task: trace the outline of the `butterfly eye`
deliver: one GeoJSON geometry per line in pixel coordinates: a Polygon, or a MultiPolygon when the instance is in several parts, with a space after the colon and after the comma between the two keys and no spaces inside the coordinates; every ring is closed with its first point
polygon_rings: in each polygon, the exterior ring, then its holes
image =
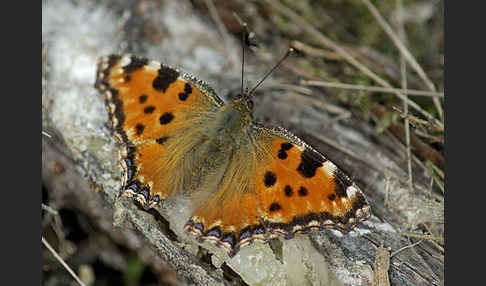
{"type": "Polygon", "coordinates": [[[253,109],[254,103],[252,100],[248,100],[246,104],[248,109],[251,110],[253,109]]]}

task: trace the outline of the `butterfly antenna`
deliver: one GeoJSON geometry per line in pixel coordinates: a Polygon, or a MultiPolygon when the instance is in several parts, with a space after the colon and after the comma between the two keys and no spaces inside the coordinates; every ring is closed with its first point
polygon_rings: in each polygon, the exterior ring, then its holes
{"type": "Polygon", "coordinates": [[[276,68],[280,66],[280,65],[290,54],[294,52],[294,50],[291,46],[287,52],[277,63],[271,70],[266,73],[263,77],[251,90],[248,95],[251,96],[253,93],[263,82],[276,68]]]}

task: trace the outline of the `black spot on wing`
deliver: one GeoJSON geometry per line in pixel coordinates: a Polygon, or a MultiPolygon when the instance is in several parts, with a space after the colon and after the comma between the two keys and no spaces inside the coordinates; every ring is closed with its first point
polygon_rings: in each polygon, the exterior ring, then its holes
{"type": "Polygon", "coordinates": [[[277,179],[275,173],[271,172],[272,171],[267,171],[264,176],[264,183],[266,187],[270,187],[274,185],[277,179]]]}
{"type": "Polygon", "coordinates": [[[184,89],[184,93],[189,94],[193,93],[192,92],[192,88],[190,84],[188,83],[186,83],[184,89]]]}
{"type": "Polygon", "coordinates": [[[154,79],[152,84],[154,89],[161,92],[165,93],[168,88],[172,83],[176,81],[179,76],[179,72],[171,68],[163,66],[160,66],[162,67],[158,70],[158,74],[156,78],[154,79]]]}
{"type": "Polygon", "coordinates": [[[156,109],[155,108],[154,106],[148,106],[144,108],[144,112],[145,114],[149,114],[154,113],[152,112],[156,109]]]}
{"type": "Polygon", "coordinates": [[[168,112],[167,112],[163,114],[159,119],[161,125],[164,125],[169,123],[174,119],[174,115],[172,113],[168,112]]]}
{"type": "Polygon", "coordinates": [[[140,94],[139,101],[141,103],[147,102],[146,101],[148,98],[148,96],[144,94],[142,94],[141,96],[140,94]]]}
{"type": "Polygon", "coordinates": [[[138,124],[135,126],[136,130],[136,134],[138,135],[142,134],[143,131],[145,127],[144,125],[139,123],[140,124],[138,124]]]}
{"type": "Polygon", "coordinates": [[[288,155],[284,150],[280,149],[278,152],[278,158],[282,160],[286,159],[288,156],[288,155]]]}
{"type": "Polygon", "coordinates": [[[130,58],[131,62],[129,64],[124,67],[123,68],[124,72],[128,74],[129,74],[147,65],[148,61],[147,59],[133,56],[130,58]]]}
{"type": "Polygon", "coordinates": [[[179,96],[178,94],[180,100],[183,101],[187,100],[187,99],[192,92],[192,88],[190,84],[188,83],[186,83],[184,88],[184,92],[180,93],[179,92],[179,96]]]}
{"type": "Polygon", "coordinates": [[[169,139],[169,137],[167,136],[163,136],[161,137],[156,139],[156,142],[161,145],[169,139]]]}
{"type": "Polygon", "coordinates": [[[293,191],[290,185],[287,185],[284,189],[285,194],[288,198],[289,197],[293,195],[293,191]]]}
{"type": "Polygon", "coordinates": [[[315,176],[316,170],[321,167],[325,161],[325,159],[314,151],[307,149],[305,149],[302,153],[301,158],[301,162],[298,167],[297,170],[300,174],[307,178],[311,178],[315,176]]]}
{"type": "Polygon", "coordinates": [[[308,192],[308,190],[304,187],[303,186],[298,190],[299,196],[307,196],[308,192]]]}
{"type": "Polygon", "coordinates": [[[269,208],[269,211],[272,212],[278,211],[282,209],[281,205],[275,202],[271,204],[269,208]]]}
{"type": "Polygon", "coordinates": [[[284,160],[288,157],[288,155],[286,151],[290,150],[293,146],[291,143],[286,142],[281,144],[281,149],[279,149],[278,154],[277,153],[279,159],[284,160]]]}
{"type": "Polygon", "coordinates": [[[183,101],[187,100],[188,96],[188,94],[183,93],[179,93],[179,95],[178,95],[180,100],[183,101]]]}
{"type": "Polygon", "coordinates": [[[281,149],[287,151],[289,150],[294,146],[290,143],[286,142],[281,144],[281,149]]]}

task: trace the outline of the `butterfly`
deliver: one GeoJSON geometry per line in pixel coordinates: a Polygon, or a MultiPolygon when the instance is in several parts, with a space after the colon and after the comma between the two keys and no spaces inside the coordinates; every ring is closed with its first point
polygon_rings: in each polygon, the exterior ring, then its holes
{"type": "Polygon", "coordinates": [[[122,185],[121,194],[132,198],[146,209],[154,208],[163,200],[179,195],[188,196],[193,204],[192,213],[184,227],[185,233],[194,237],[200,243],[208,241],[224,249],[231,258],[242,248],[256,241],[265,242],[277,237],[291,239],[296,233],[307,233],[312,230],[335,229],[346,232],[354,228],[357,223],[370,217],[371,213],[366,197],[357,185],[333,163],[303,141],[283,128],[266,126],[254,121],[252,117],[252,91],[243,91],[226,104],[209,85],[193,76],[158,62],[126,54],[101,57],[98,62],[95,87],[104,97],[113,135],[120,144],[120,163],[122,171],[122,185]]]}

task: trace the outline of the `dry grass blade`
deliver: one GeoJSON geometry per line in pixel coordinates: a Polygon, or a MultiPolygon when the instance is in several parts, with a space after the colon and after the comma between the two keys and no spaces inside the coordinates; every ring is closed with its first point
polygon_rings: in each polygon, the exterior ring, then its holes
{"type": "Polygon", "coordinates": [[[385,193],[384,206],[387,207],[389,206],[389,199],[390,183],[390,176],[387,176],[386,178],[385,189],[385,193]]]}
{"type": "Polygon", "coordinates": [[[444,176],[444,175],[442,171],[430,161],[427,161],[426,164],[427,169],[428,169],[431,176],[434,182],[435,182],[442,192],[443,193],[445,193],[445,189],[443,184],[439,176],[442,175],[442,180],[444,176]]]}
{"type": "MultiPolygon", "coordinates": [[[[403,102],[405,116],[404,120],[404,124],[405,134],[407,160],[408,180],[409,190],[412,191],[413,189],[413,182],[411,153],[410,136],[410,126],[408,116],[408,105],[406,101],[403,102]]],[[[400,68],[402,85],[402,89],[407,89],[408,84],[407,81],[407,77],[405,57],[403,54],[400,54],[400,68]]],[[[403,24],[403,21],[399,21],[399,32],[401,37],[405,42],[406,36],[403,24]]],[[[398,0],[397,3],[399,10],[403,10],[402,1],[398,0]]]]}
{"type": "Polygon", "coordinates": [[[60,255],[55,251],[43,236],[42,236],[41,240],[44,245],[63,266],[71,275],[80,285],[85,286],[87,285],[82,281],[80,279],[69,266],[70,265],[67,265],[60,255]]]}
{"type": "Polygon", "coordinates": [[[212,0],[205,0],[204,2],[207,7],[212,18],[215,22],[217,26],[219,32],[223,40],[223,43],[226,55],[228,56],[229,61],[232,66],[234,65],[234,61],[232,56],[231,55],[229,43],[230,39],[230,35],[227,29],[218,13],[217,9],[212,0]]]}
{"type": "Polygon", "coordinates": [[[420,239],[431,240],[436,241],[441,244],[444,244],[444,238],[439,236],[428,235],[415,233],[408,232],[404,232],[403,235],[410,237],[418,238],[420,239]]]}
{"type": "Polygon", "coordinates": [[[336,114],[345,118],[347,118],[351,116],[350,112],[338,106],[326,103],[320,100],[318,100],[305,96],[296,93],[286,94],[287,97],[292,99],[296,101],[311,105],[312,105],[320,109],[328,111],[329,113],[336,114]]]}
{"type": "Polygon", "coordinates": [[[399,253],[400,252],[406,249],[411,248],[421,243],[424,240],[420,240],[414,243],[403,247],[397,250],[390,255],[390,257],[392,257],[399,253]]]}
{"type": "MultiPolygon", "coordinates": [[[[351,64],[382,86],[389,88],[393,88],[392,85],[355,59],[346,49],[337,44],[333,41],[325,36],[314,27],[293,11],[278,2],[274,0],[264,0],[281,13],[290,19],[305,32],[311,36],[317,41],[323,45],[333,50],[351,64]]],[[[416,110],[428,119],[443,128],[443,123],[437,119],[414,102],[405,97],[402,93],[396,92],[395,94],[402,100],[408,102],[409,106],[416,110]]]]}
{"type": "Polygon", "coordinates": [[[292,41],[290,45],[296,48],[296,49],[314,57],[320,57],[325,58],[329,60],[338,60],[342,58],[337,54],[338,53],[326,51],[324,50],[311,47],[299,41],[292,41]]]}
{"type": "Polygon", "coordinates": [[[43,204],[41,204],[42,209],[53,215],[59,215],[58,211],[51,207],[47,205],[43,204]]]}
{"type": "MultiPolygon", "coordinates": [[[[399,50],[401,54],[410,65],[424,81],[431,91],[436,91],[434,84],[430,80],[422,68],[417,62],[390,26],[380,14],[374,5],[368,0],[362,0],[367,7],[373,15],[383,29],[391,39],[395,45],[399,50]]],[[[433,101],[442,121],[443,119],[443,110],[439,101],[438,98],[434,97],[433,101]]]]}
{"type": "MultiPolygon", "coordinates": [[[[404,94],[421,96],[444,97],[444,93],[440,92],[423,91],[419,90],[403,89],[390,88],[373,86],[367,86],[350,84],[330,82],[320,81],[313,81],[301,80],[300,84],[304,85],[315,86],[330,87],[335,88],[350,89],[367,91],[374,92],[395,93],[399,92],[404,94]]],[[[408,100],[404,102],[408,102],[408,100]]]]}

